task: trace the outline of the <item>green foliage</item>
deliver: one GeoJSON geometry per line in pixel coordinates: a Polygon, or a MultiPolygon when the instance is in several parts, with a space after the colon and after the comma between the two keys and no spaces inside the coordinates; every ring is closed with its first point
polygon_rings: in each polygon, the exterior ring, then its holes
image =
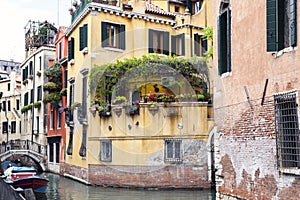
{"type": "MultiPolygon", "coordinates": [[[[204,36],[203,34],[202,38],[207,39],[207,41],[213,41],[213,27],[209,26],[211,27],[208,27],[204,28],[204,36]]],[[[207,60],[213,57],[213,47],[211,46],[205,54],[204,59],[205,62],[209,61],[207,60]]]]}
{"type": "Polygon", "coordinates": [[[119,104],[126,103],[127,102],[127,98],[124,96],[117,96],[113,101],[114,104],[119,104]]]}
{"type": "Polygon", "coordinates": [[[27,112],[27,111],[32,109],[33,104],[29,104],[21,108],[21,113],[23,113],[27,112]]]}
{"type": "Polygon", "coordinates": [[[47,78],[48,78],[48,81],[50,81],[54,83],[58,86],[58,89],[61,89],[62,81],[62,72],[60,64],[57,62],[56,62],[52,65],[54,66],[49,67],[44,73],[47,78]]]}
{"type": "MultiPolygon", "coordinates": [[[[157,54],[151,54],[149,55],[145,55],[140,58],[127,58],[122,61],[118,60],[116,63],[104,64],[100,66],[96,65],[91,69],[91,73],[89,75],[89,85],[90,93],[96,98],[104,99],[106,95],[107,96],[111,96],[113,92],[118,91],[119,87],[123,87],[122,81],[128,81],[126,74],[130,74],[130,81],[144,80],[145,82],[163,71],[170,74],[174,73],[181,74],[189,82],[192,87],[200,87],[208,81],[208,68],[203,60],[195,58],[191,59],[180,57],[163,57],[157,54]],[[201,76],[195,76],[193,75],[201,73],[201,76]],[[203,77],[202,79],[198,77],[203,77]]],[[[178,87],[184,83],[178,82],[178,87]]]]}
{"type": "Polygon", "coordinates": [[[36,102],[32,105],[36,108],[40,108],[41,106],[41,101],[37,101],[39,102],[36,102]]]}
{"type": "Polygon", "coordinates": [[[43,90],[46,91],[55,91],[59,89],[59,87],[56,83],[52,82],[47,82],[47,83],[43,85],[43,90]]]}
{"type": "Polygon", "coordinates": [[[61,98],[60,94],[57,92],[51,92],[53,93],[46,94],[44,95],[43,100],[44,103],[51,103],[53,101],[58,102],[61,98]]]}
{"type": "Polygon", "coordinates": [[[67,88],[63,88],[60,92],[60,95],[63,96],[67,96],[67,88]]]}

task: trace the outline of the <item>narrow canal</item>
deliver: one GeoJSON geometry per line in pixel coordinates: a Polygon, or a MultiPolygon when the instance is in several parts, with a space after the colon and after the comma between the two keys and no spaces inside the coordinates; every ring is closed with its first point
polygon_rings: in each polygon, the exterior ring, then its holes
{"type": "Polygon", "coordinates": [[[37,196],[37,199],[42,200],[100,200],[137,200],[141,199],[146,200],[214,200],[214,191],[210,190],[152,190],[130,189],[119,188],[103,187],[88,186],[79,182],[55,174],[49,173],[44,174],[49,180],[47,193],[41,196],[37,196]]]}

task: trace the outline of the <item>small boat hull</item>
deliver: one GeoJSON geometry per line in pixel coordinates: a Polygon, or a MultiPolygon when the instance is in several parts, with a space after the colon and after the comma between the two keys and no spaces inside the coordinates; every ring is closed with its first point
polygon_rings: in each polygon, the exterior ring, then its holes
{"type": "Polygon", "coordinates": [[[32,188],[33,192],[38,193],[45,193],[47,189],[47,187],[49,180],[45,178],[36,176],[30,176],[23,178],[18,178],[11,181],[13,182],[10,183],[13,187],[17,189],[18,188],[27,189],[32,188]]]}

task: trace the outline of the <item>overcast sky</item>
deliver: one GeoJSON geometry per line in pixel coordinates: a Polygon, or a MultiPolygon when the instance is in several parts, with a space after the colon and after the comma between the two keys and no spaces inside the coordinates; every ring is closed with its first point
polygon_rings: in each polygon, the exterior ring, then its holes
{"type": "Polygon", "coordinates": [[[24,28],[27,24],[29,20],[42,22],[46,20],[51,23],[53,23],[58,29],[58,26],[69,26],[70,24],[71,17],[68,10],[71,6],[71,0],[1,0],[0,9],[0,23],[1,27],[0,38],[0,60],[13,60],[17,62],[23,62],[25,58],[25,30],[24,28]]]}

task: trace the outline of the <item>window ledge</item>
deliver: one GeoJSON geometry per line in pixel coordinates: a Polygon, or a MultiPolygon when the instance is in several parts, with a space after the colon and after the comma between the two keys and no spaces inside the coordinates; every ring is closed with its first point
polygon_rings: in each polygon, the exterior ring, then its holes
{"type": "Polygon", "coordinates": [[[281,173],[288,174],[300,175],[300,169],[298,168],[279,168],[279,170],[281,173]]]}
{"type": "Polygon", "coordinates": [[[124,50],[116,48],[110,47],[104,47],[105,50],[113,51],[118,52],[122,52],[120,53],[124,52],[124,50]]]}
{"type": "Polygon", "coordinates": [[[225,78],[231,76],[232,74],[232,72],[225,72],[227,73],[223,73],[221,76],[221,78],[225,78]]]}
{"type": "Polygon", "coordinates": [[[88,53],[88,48],[86,47],[81,50],[82,54],[84,54],[84,55],[88,53]]]}
{"type": "Polygon", "coordinates": [[[72,58],[69,62],[70,65],[74,65],[75,64],[75,60],[73,59],[72,58]]]}
{"type": "Polygon", "coordinates": [[[293,51],[297,50],[297,47],[293,47],[292,46],[285,48],[279,51],[272,54],[274,57],[275,58],[277,58],[281,56],[285,53],[293,52],[293,51]]]}

